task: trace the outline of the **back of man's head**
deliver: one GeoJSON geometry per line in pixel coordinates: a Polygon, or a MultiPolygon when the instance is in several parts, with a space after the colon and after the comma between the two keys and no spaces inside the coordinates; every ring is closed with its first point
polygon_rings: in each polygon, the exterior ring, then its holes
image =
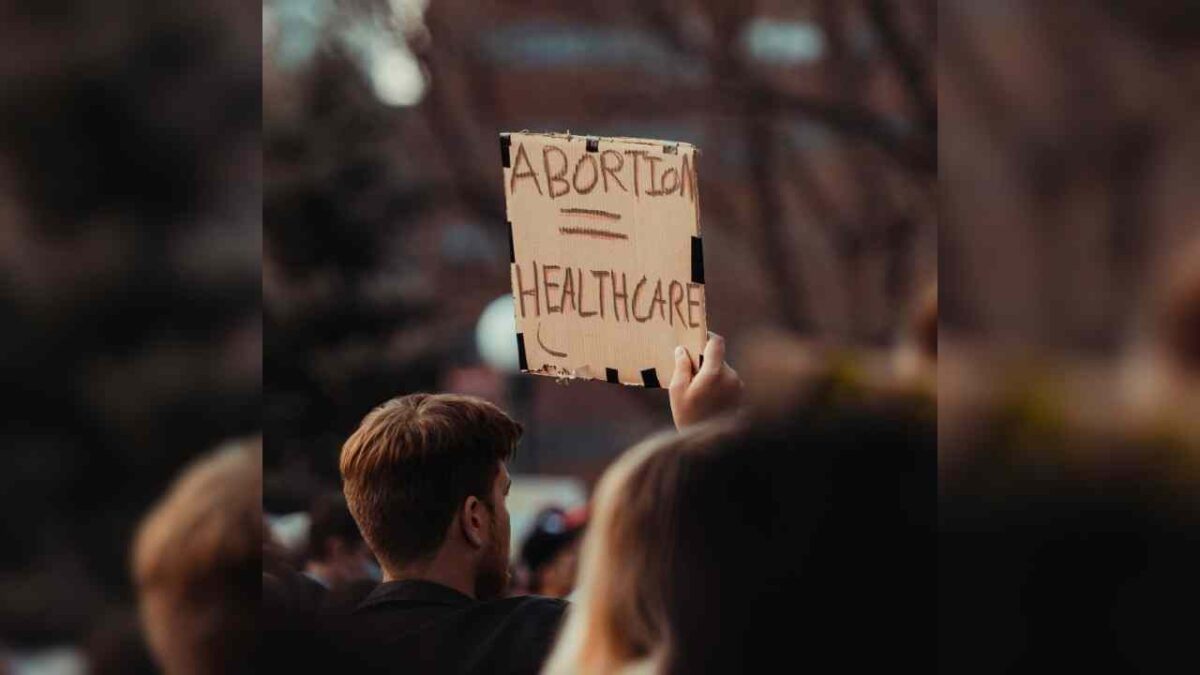
{"type": "Polygon", "coordinates": [[[395,569],[436,555],[459,506],[471,495],[488,504],[500,463],[510,459],[523,427],[494,405],[478,398],[457,395],[414,394],[390,400],[371,411],[342,447],[340,466],[347,503],[366,541],[385,569],[395,569]]]}

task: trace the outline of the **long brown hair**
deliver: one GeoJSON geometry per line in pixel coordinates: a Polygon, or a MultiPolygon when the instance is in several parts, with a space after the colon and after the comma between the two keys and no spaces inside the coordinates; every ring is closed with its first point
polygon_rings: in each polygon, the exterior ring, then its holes
{"type": "Polygon", "coordinates": [[[613,673],[641,662],[651,667],[671,659],[670,601],[677,530],[684,506],[681,489],[691,468],[719,438],[733,434],[735,425],[727,421],[697,427],[686,435],[665,434],[651,438],[629,450],[606,473],[595,490],[595,515],[582,546],[578,595],[558,643],[546,666],[546,673],[613,673]]]}
{"type": "Polygon", "coordinates": [[[802,406],[773,419],[726,419],[641,443],[618,460],[603,477],[595,494],[594,517],[583,544],[578,595],[545,672],[554,675],[641,671],[662,675],[774,671],[783,663],[836,661],[850,670],[876,668],[924,649],[896,628],[909,624],[911,608],[925,601],[933,570],[926,557],[934,546],[936,434],[931,414],[918,401],[900,399],[802,406]],[[836,645],[849,638],[870,640],[874,648],[847,652],[836,645]]]}

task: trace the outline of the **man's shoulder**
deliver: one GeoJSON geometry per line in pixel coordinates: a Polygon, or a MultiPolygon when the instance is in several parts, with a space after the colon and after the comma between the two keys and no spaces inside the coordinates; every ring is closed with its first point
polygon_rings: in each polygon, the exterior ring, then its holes
{"type": "Polygon", "coordinates": [[[484,601],[479,604],[507,607],[532,611],[555,611],[562,612],[568,607],[569,603],[562,599],[536,595],[522,595],[507,597],[488,601],[484,601]]]}
{"type": "Polygon", "coordinates": [[[476,626],[489,637],[483,641],[493,647],[483,649],[469,661],[474,664],[464,672],[491,672],[536,673],[550,651],[563,622],[568,603],[557,599],[540,596],[518,596],[477,603],[469,617],[463,617],[459,625],[467,635],[473,632],[469,627],[476,626]]]}
{"type": "Polygon", "coordinates": [[[554,631],[562,620],[569,604],[562,600],[543,596],[527,595],[477,602],[461,611],[462,618],[472,624],[476,621],[495,624],[496,629],[515,628],[537,631],[541,629],[554,631]]]}
{"type": "Polygon", "coordinates": [[[496,628],[506,625],[541,624],[554,629],[561,620],[570,603],[560,599],[535,595],[522,595],[483,601],[472,601],[459,604],[436,604],[412,603],[404,601],[381,601],[369,598],[357,607],[354,613],[367,619],[411,621],[414,628],[435,629],[439,626],[467,624],[477,628],[482,624],[494,624],[496,628]]]}
{"type": "Polygon", "coordinates": [[[397,603],[360,609],[356,614],[371,624],[371,630],[364,631],[386,656],[381,662],[417,664],[416,671],[435,673],[537,673],[550,650],[563,620],[568,603],[561,600],[539,596],[517,596],[487,601],[476,601],[455,606],[415,607],[397,603]]]}
{"type": "Polygon", "coordinates": [[[459,638],[466,638],[469,634],[479,638],[485,635],[513,644],[527,645],[528,649],[548,649],[563,622],[567,604],[559,599],[536,596],[518,596],[475,603],[467,608],[460,609],[454,615],[444,616],[441,629],[459,638]]]}
{"type": "Polygon", "coordinates": [[[560,599],[535,595],[509,597],[479,603],[477,607],[485,611],[495,611],[501,613],[534,615],[555,618],[561,617],[570,604],[560,599]]]}

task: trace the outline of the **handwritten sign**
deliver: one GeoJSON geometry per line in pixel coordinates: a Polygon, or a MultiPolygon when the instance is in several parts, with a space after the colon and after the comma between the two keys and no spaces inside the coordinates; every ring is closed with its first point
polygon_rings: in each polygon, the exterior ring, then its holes
{"type": "Polygon", "coordinates": [[[673,373],[675,346],[687,346],[695,367],[707,337],[707,325],[695,147],[684,143],[626,138],[601,138],[527,132],[502,134],[500,141],[511,244],[511,273],[521,371],[563,378],[589,378],[649,387],[667,386],[673,373]]]}

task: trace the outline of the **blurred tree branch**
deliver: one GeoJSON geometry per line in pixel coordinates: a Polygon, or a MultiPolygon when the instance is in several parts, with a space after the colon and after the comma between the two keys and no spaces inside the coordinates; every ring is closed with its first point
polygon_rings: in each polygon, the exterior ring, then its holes
{"type": "Polygon", "coordinates": [[[888,0],[866,0],[867,13],[875,31],[881,38],[884,49],[890,54],[892,62],[901,75],[911,102],[917,113],[922,133],[927,136],[936,137],[937,119],[936,99],[930,94],[927,70],[923,60],[901,34],[893,3],[888,0]]]}

